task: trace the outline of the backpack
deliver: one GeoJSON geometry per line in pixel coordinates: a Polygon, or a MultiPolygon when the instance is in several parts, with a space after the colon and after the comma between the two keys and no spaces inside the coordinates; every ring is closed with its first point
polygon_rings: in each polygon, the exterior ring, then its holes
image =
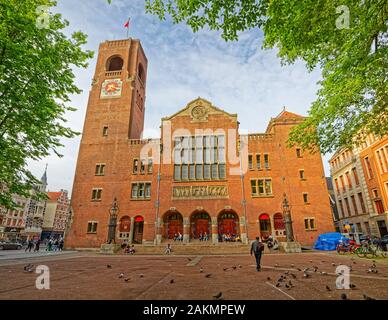
{"type": "Polygon", "coordinates": [[[258,254],[264,251],[264,244],[262,242],[258,242],[255,249],[255,254],[258,254]]]}

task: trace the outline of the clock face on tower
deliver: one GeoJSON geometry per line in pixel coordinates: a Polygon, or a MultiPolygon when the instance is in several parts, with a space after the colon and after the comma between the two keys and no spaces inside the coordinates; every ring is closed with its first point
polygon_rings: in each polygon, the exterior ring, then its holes
{"type": "Polygon", "coordinates": [[[121,96],[122,88],[122,81],[119,79],[108,79],[110,80],[105,80],[102,85],[101,92],[101,98],[108,98],[115,97],[119,97],[121,96]]]}

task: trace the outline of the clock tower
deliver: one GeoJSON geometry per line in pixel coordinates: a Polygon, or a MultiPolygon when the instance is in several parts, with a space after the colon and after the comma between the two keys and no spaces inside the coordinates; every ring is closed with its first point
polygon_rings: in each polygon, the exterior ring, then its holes
{"type": "Polygon", "coordinates": [[[74,213],[72,227],[67,237],[67,245],[75,245],[79,234],[83,234],[87,245],[92,240],[104,244],[108,228],[109,213],[114,197],[120,199],[119,203],[120,209],[124,210],[123,203],[120,197],[121,193],[128,189],[130,184],[130,159],[129,155],[133,150],[132,142],[141,139],[144,124],[146,83],[147,79],[147,59],[139,40],[129,38],[124,40],[107,41],[101,44],[99,48],[95,72],[92,82],[76,167],[72,193],[72,208],[74,213]],[[94,229],[97,224],[99,230],[97,234],[94,229]]]}
{"type": "Polygon", "coordinates": [[[143,130],[144,122],[146,82],[147,68],[147,59],[141,45],[139,40],[131,39],[126,40],[106,41],[100,45],[95,72],[90,93],[82,140],[86,143],[91,143],[104,141],[108,141],[114,138],[122,140],[133,139],[140,139],[143,130]]]}

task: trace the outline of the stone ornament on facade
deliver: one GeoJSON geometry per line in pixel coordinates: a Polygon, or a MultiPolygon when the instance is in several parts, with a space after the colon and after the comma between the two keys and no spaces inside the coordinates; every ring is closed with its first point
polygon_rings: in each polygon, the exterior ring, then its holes
{"type": "Polygon", "coordinates": [[[207,120],[207,116],[208,114],[207,110],[205,106],[199,104],[192,109],[191,113],[193,120],[201,121],[205,121],[207,120]]]}

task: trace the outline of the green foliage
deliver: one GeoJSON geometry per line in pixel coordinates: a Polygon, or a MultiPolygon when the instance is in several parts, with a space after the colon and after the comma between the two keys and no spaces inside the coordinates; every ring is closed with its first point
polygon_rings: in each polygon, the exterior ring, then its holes
{"type": "Polygon", "coordinates": [[[65,126],[65,113],[76,109],[66,105],[70,100],[70,94],[79,94],[80,90],[75,86],[74,81],[73,67],[86,67],[88,59],[92,57],[94,53],[87,51],[83,51],[81,47],[86,43],[86,35],[80,32],[75,32],[69,39],[60,31],[68,26],[68,21],[64,20],[59,14],[49,14],[48,26],[40,29],[37,19],[41,17],[42,12],[36,9],[40,6],[53,7],[56,3],[50,0],[0,0],[0,205],[9,208],[15,205],[12,201],[12,194],[28,196],[31,189],[38,181],[27,168],[27,160],[39,160],[53,152],[60,156],[57,149],[61,147],[60,138],[73,138],[77,133],[65,126]]]}
{"type": "Polygon", "coordinates": [[[311,106],[308,120],[293,130],[290,136],[290,144],[297,144],[307,149],[314,150],[318,147],[325,153],[361,140],[363,134],[372,133],[382,137],[388,133],[387,83],[388,55],[387,43],[388,39],[388,0],[146,0],[146,10],[164,20],[168,14],[175,23],[186,23],[195,31],[205,27],[222,31],[222,37],[226,40],[237,40],[239,33],[249,29],[261,28],[264,32],[263,48],[278,48],[281,61],[285,64],[293,63],[298,59],[304,60],[309,70],[319,66],[322,70],[322,79],[317,99],[311,106]],[[349,29],[338,23],[343,20],[347,13],[339,6],[346,6],[349,10],[349,29]]]}

